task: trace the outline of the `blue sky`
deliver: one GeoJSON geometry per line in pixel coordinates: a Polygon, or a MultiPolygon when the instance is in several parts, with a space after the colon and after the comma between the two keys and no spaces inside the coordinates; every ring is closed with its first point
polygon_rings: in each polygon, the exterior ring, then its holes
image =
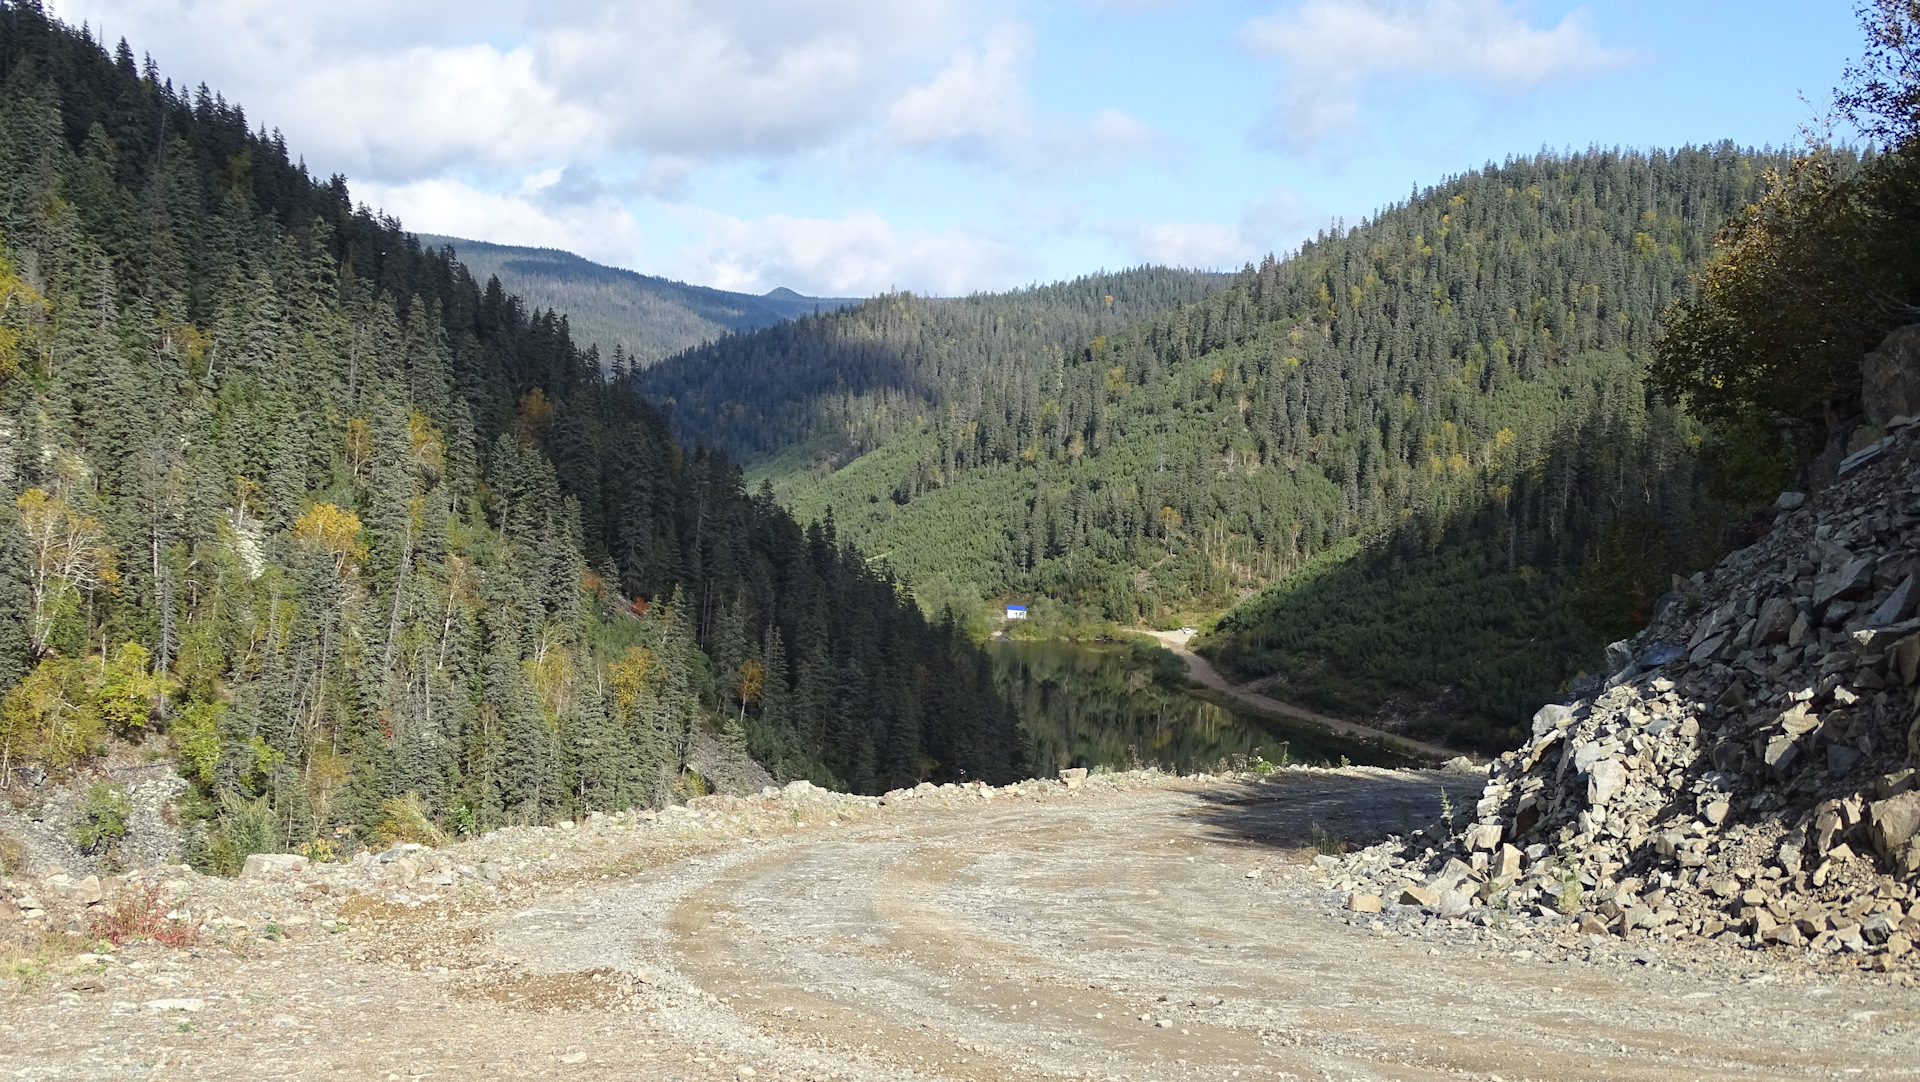
{"type": "Polygon", "coordinates": [[[56,0],[52,10],[150,54],[177,83],[206,83],[283,133],[316,173],[345,172],[358,196],[418,230],[568,249],[605,263],[757,293],[782,285],[817,295],[864,295],[892,288],[944,294],[999,289],[1148,261],[1229,268],[1289,248],[1338,217],[1352,222],[1447,175],[1539,148],[1646,147],[1721,140],[1787,146],[1821,110],[1861,39],[1849,3],[1623,3],[1589,5],[1493,0],[814,0],[544,0],[334,0],[56,0]]]}

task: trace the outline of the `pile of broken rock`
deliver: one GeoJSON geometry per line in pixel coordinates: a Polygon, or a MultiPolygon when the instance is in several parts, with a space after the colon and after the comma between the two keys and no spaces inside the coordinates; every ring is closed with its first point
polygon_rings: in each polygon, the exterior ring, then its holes
{"type": "Polygon", "coordinates": [[[1754,948],[1783,948],[1853,958],[1884,971],[1920,963],[1920,774],[1920,620],[1913,619],[1920,568],[1920,425],[1898,417],[1883,438],[1846,459],[1836,482],[1813,498],[1784,494],[1767,535],[1670,592],[1646,631],[1608,649],[1613,672],[1589,684],[1586,697],[1537,712],[1528,743],[1494,761],[1471,823],[1415,832],[1347,858],[1348,908],[1416,918],[1556,924],[1584,935],[1714,939],[1754,948]]]}

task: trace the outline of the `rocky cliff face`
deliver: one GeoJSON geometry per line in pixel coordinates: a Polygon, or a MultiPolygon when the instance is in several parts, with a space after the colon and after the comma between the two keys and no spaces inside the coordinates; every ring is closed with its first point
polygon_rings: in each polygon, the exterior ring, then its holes
{"type": "Polygon", "coordinates": [[[1767,536],[1675,588],[1648,629],[1608,650],[1612,671],[1577,701],[1539,710],[1526,745],[1499,757],[1465,827],[1429,830],[1358,856],[1352,908],[1419,906],[1407,914],[1474,919],[1480,910],[1593,935],[1711,937],[1749,946],[1852,953],[1882,970],[1920,961],[1920,778],[1920,621],[1914,618],[1920,568],[1920,422],[1892,416],[1881,426],[1886,435],[1841,462],[1836,482],[1813,497],[1785,494],[1767,536]]]}

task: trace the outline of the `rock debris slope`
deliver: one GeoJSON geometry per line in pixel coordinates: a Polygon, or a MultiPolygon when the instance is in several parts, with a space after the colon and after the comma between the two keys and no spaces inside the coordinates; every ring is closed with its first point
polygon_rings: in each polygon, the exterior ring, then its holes
{"type": "Polygon", "coordinates": [[[1890,434],[1847,457],[1834,484],[1814,497],[1786,493],[1764,538],[1676,586],[1642,634],[1609,648],[1610,675],[1588,682],[1586,697],[1537,712],[1528,743],[1493,762],[1482,797],[1468,815],[1349,857],[1347,908],[1400,919],[1560,925],[1567,936],[1704,937],[1755,948],[1785,948],[1886,970],[1908,970],[1920,956],[1920,780],[1911,764],[1920,754],[1920,621],[1914,618],[1920,558],[1920,424],[1898,417],[1883,426],[1890,434]]]}

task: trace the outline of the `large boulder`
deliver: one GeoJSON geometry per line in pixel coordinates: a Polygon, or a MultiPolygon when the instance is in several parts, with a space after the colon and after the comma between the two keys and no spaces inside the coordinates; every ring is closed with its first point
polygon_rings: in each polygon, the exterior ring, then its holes
{"type": "Polygon", "coordinates": [[[1627,780],[1627,772],[1619,761],[1612,759],[1604,759],[1594,763],[1588,773],[1589,785],[1588,802],[1592,807],[1603,808],[1621,791],[1627,780]]]}
{"type": "Polygon", "coordinates": [[[1883,855],[1891,856],[1920,830],[1920,792],[1909,791],[1887,799],[1874,802],[1869,806],[1874,844],[1883,855]]]}
{"type": "Polygon", "coordinates": [[[1884,429],[1895,417],[1920,415],[1920,324],[1912,324],[1897,329],[1887,335],[1876,350],[1865,355],[1862,360],[1862,404],[1868,424],[1884,429]]]}

